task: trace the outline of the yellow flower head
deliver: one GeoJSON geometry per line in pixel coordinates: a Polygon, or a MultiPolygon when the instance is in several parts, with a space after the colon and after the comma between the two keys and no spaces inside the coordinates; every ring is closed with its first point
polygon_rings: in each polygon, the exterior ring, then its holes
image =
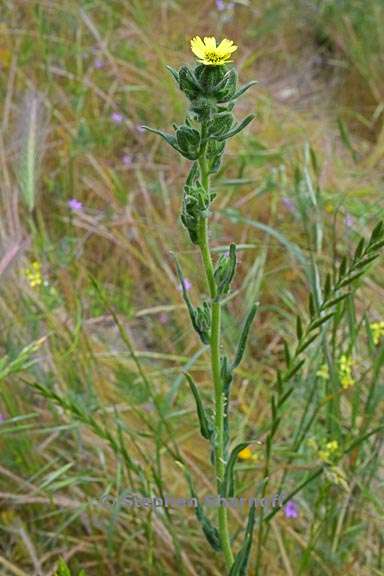
{"type": "Polygon", "coordinates": [[[339,450],[339,446],[338,441],[334,440],[326,443],[324,448],[321,450],[319,450],[318,455],[320,459],[327,463],[330,463],[336,457],[337,457],[339,450]]]}
{"type": "Polygon", "coordinates": [[[354,385],[355,381],[352,374],[352,369],[354,362],[350,356],[342,355],[339,362],[340,366],[339,375],[342,388],[347,389],[354,385]]]}
{"type": "Polygon", "coordinates": [[[327,365],[326,364],[322,364],[316,373],[317,376],[325,380],[329,380],[329,370],[327,365]]]}
{"type": "Polygon", "coordinates": [[[372,333],[372,338],[375,345],[379,344],[382,337],[383,339],[384,335],[384,324],[383,320],[378,322],[374,322],[370,324],[370,326],[372,333]]]}
{"type": "Polygon", "coordinates": [[[41,269],[41,265],[38,261],[34,261],[30,266],[30,267],[25,270],[25,275],[31,287],[34,288],[41,285],[43,283],[43,279],[41,269]]]}
{"type": "Polygon", "coordinates": [[[230,61],[229,59],[232,53],[237,50],[237,46],[230,40],[224,38],[218,46],[216,44],[216,39],[213,37],[204,37],[204,42],[198,35],[191,40],[191,47],[192,51],[198,58],[200,63],[205,65],[218,66],[224,65],[230,61]]]}
{"type": "Polygon", "coordinates": [[[247,447],[245,448],[239,452],[239,458],[242,460],[246,460],[257,461],[258,459],[258,455],[253,453],[249,447],[247,447]]]}

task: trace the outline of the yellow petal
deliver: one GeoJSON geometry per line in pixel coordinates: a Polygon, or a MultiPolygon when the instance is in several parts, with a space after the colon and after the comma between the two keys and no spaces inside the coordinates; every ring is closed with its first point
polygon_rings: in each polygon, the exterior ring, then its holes
{"type": "Polygon", "coordinates": [[[230,54],[237,50],[238,46],[234,45],[233,41],[227,39],[223,39],[219,45],[217,49],[220,53],[221,54],[230,54]]]}
{"type": "Polygon", "coordinates": [[[204,37],[204,41],[206,49],[211,50],[216,50],[216,41],[215,37],[204,37]]]}
{"type": "Polygon", "coordinates": [[[199,58],[204,58],[205,52],[206,52],[206,48],[202,40],[198,35],[191,40],[191,49],[194,54],[199,58]]]}

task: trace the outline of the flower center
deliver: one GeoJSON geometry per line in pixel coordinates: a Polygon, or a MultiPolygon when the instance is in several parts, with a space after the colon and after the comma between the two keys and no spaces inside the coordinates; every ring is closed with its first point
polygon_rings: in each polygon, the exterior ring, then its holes
{"type": "Polygon", "coordinates": [[[205,56],[206,60],[207,60],[214,63],[222,61],[223,58],[216,53],[214,52],[207,52],[205,56]]]}

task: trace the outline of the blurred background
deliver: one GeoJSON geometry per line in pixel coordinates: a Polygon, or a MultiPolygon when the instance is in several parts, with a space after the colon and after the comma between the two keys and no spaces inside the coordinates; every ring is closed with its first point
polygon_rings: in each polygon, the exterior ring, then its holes
{"type": "MultiPolygon", "coordinates": [[[[187,104],[166,67],[194,61],[188,41],[195,35],[231,38],[239,47],[234,56],[241,82],[259,81],[238,103],[237,118],[255,112],[256,120],[227,146],[223,167],[211,182],[217,194],[211,229],[211,245],[220,252],[233,240],[241,246],[235,289],[224,316],[225,346],[234,351],[243,317],[252,301],[261,302],[246,361],[238,371],[233,393],[233,431],[238,441],[255,436],[269,418],[269,388],[284,357],[283,340],[294,341],[296,312],[306,315],[308,289],[318,274],[333,270],[342,256],[353,251],[361,235],[366,237],[383,215],[384,5],[381,0],[208,0],[88,0],[46,1],[0,0],[0,312],[0,574],[22,576],[53,575],[62,556],[76,576],[82,568],[87,575],[223,575],[222,560],[209,549],[193,512],[179,509],[157,513],[100,506],[100,496],[130,490],[138,493],[188,495],[188,487],[177,460],[182,455],[201,494],[212,494],[214,483],[207,445],[200,439],[194,405],[182,372],[190,369],[209,402],[211,387],[206,353],[191,330],[177,281],[173,253],[179,257],[193,301],[206,291],[199,258],[179,220],[182,187],[190,165],[156,137],[143,131],[143,124],[166,130],[183,121],[187,104]]],[[[320,345],[309,353],[308,366],[298,380],[276,442],[271,490],[287,475],[283,490],[288,493],[316,463],[314,448],[335,437],[341,446],[383,422],[382,348],[384,301],[383,264],[379,261],[350,302],[344,318],[335,331],[328,356],[320,345]],[[353,367],[353,386],[338,393],[338,417],[328,418],[329,382],[341,380],[337,369],[343,354],[353,367]],[[307,416],[300,450],[290,444],[302,415],[307,416]]],[[[384,575],[382,432],[344,459],[338,482],[331,478],[309,485],[274,519],[262,552],[265,576],[384,575]]],[[[257,447],[239,463],[238,480],[241,492],[253,495],[263,476],[263,453],[257,447]]],[[[247,515],[235,511],[231,516],[237,547],[247,515]]]]}

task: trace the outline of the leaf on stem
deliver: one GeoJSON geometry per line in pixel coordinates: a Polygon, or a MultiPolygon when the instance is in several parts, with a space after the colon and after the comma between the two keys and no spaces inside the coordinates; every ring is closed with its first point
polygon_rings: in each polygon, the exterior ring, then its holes
{"type": "Polygon", "coordinates": [[[234,360],[232,365],[232,369],[238,367],[242,360],[244,354],[247,341],[249,333],[252,323],[254,319],[259,305],[258,303],[254,303],[251,308],[247,316],[242,329],[239,341],[237,352],[234,360]]]}
{"type": "Polygon", "coordinates": [[[212,438],[214,430],[212,424],[209,420],[208,416],[204,408],[202,400],[197,386],[190,374],[186,373],[185,376],[189,384],[190,388],[195,400],[200,426],[201,435],[206,439],[209,440],[212,438]]]}
{"type": "Polygon", "coordinates": [[[247,568],[251,549],[252,545],[253,534],[255,522],[255,503],[253,503],[249,510],[247,524],[244,536],[243,544],[235,559],[230,571],[229,576],[247,576],[247,568]]]}

